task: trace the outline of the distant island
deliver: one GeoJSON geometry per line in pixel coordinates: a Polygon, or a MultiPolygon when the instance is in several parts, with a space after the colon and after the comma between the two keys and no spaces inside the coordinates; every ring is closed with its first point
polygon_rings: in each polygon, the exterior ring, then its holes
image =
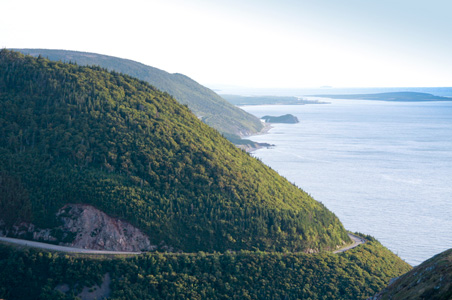
{"type": "Polygon", "coordinates": [[[410,92],[386,92],[388,93],[365,94],[353,94],[331,95],[311,95],[317,97],[322,97],[336,99],[345,99],[368,100],[392,101],[397,102],[414,102],[437,101],[452,101],[452,98],[448,97],[436,96],[428,93],[410,92]]]}
{"type": "Polygon", "coordinates": [[[262,117],[261,119],[265,120],[265,122],[270,123],[289,123],[293,124],[295,123],[299,123],[299,121],[297,117],[290,114],[285,114],[287,115],[277,116],[269,116],[267,115],[262,117]]]}
{"type": "Polygon", "coordinates": [[[250,105],[293,105],[316,104],[327,104],[327,102],[323,102],[318,100],[308,100],[297,97],[289,96],[247,96],[224,94],[219,95],[232,104],[237,106],[250,105]]]}

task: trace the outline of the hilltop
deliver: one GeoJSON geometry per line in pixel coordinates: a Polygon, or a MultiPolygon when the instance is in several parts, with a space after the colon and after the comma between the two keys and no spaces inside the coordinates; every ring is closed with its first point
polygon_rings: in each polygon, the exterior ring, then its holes
{"type": "MultiPolygon", "coordinates": [[[[126,221],[148,235],[151,244],[182,251],[266,250],[291,251],[318,251],[335,248],[350,239],[336,216],[325,207],[262,163],[234,146],[217,132],[200,121],[188,109],[166,93],[160,91],[143,81],[98,67],[88,67],[36,58],[3,49],[0,53],[0,171],[1,206],[0,217],[9,229],[22,222],[34,224],[37,228],[48,229],[57,239],[62,225],[56,214],[65,215],[70,212],[60,210],[67,204],[88,204],[112,217],[126,221]]],[[[70,234],[66,232],[63,238],[70,239],[70,234]]]]}
{"type": "MultiPolygon", "coordinates": [[[[160,252],[121,258],[94,257],[38,251],[20,246],[0,246],[0,299],[64,299],[104,297],[111,299],[227,299],[296,299],[361,299],[374,294],[392,279],[410,270],[410,266],[369,236],[365,244],[341,254],[328,252],[349,241],[347,233],[335,215],[300,189],[248,154],[235,147],[215,130],[206,125],[169,95],[138,79],[97,67],[87,67],[27,56],[2,49],[0,56],[0,228],[6,230],[32,224],[57,238],[56,243],[80,238],[63,231],[66,225],[81,223],[77,215],[89,206],[95,220],[113,222],[126,238],[136,229],[145,235],[141,242],[154,245],[160,252]]],[[[92,236],[101,235],[108,243],[108,235],[97,225],[87,233],[92,236]]]]}
{"type": "Polygon", "coordinates": [[[187,105],[194,114],[204,122],[210,126],[218,130],[228,138],[235,141],[240,137],[251,135],[257,133],[264,128],[258,118],[231,104],[211,90],[201,85],[185,75],[176,73],[172,74],[167,72],[135,61],[100,54],[63,50],[37,49],[13,49],[17,51],[37,57],[39,55],[54,61],[70,62],[85,66],[92,65],[99,66],[108,70],[118,72],[132,76],[147,82],[159,89],[172,95],[179,103],[187,105]]]}

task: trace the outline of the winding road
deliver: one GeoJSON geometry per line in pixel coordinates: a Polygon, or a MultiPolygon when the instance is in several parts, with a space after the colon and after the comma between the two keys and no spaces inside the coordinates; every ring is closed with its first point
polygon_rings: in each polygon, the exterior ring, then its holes
{"type": "MultiPolygon", "coordinates": [[[[63,252],[74,253],[92,254],[101,255],[107,254],[108,255],[133,255],[142,254],[142,252],[131,252],[117,251],[99,250],[95,250],[79,248],[69,247],[50,244],[32,241],[13,238],[4,237],[0,237],[0,241],[11,243],[23,246],[63,252]]],[[[352,234],[348,234],[353,241],[351,245],[346,246],[333,252],[334,253],[341,253],[356,247],[361,244],[365,243],[367,241],[362,238],[352,234]]]]}
{"type": "Polygon", "coordinates": [[[354,248],[361,244],[363,244],[367,241],[365,239],[355,235],[349,233],[348,236],[352,239],[353,243],[352,244],[337,250],[332,253],[341,253],[354,248]]]}
{"type": "Polygon", "coordinates": [[[94,254],[100,255],[105,254],[112,255],[133,255],[140,254],[143,252],[129,252],[117,251],[97,250],[69,247],[50,244],[32,241],[13,238],[4,237],[0,237],[0,241],[11,243],[24,246],[37,248],[56,251],[73,253],[94,254]]]}

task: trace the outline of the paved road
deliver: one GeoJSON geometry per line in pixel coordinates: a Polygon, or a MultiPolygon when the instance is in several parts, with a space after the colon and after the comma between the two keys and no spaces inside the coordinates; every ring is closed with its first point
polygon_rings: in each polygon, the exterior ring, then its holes
{"type": "Polygon", "coordinates": [[[358,236],[352,234],[348,234],[348,236],[352,239],[353,243],[353,244],[347,246],[338,250],[337,250],[332,253],[339,253],[344,252],[353,248],[357,247],[357,246],[366,242],[366,240],[358,236]]]}
{"type": "MultiPolygon", "coordinates": [[[[130,252],[114,251],[98,250],[94,250],[79,248],[68,247],[50,244],[38,242],[19,239],[14,238],[0,237],[0,241],[16,244],[24,246],[37,248],[56,251],[75,253],[94,254],[99,254],[128,255],[133,254],[131,255],[141,254],[141,252],[130,252]]],[[[365,239],[352,234],[348,234],[351,239],[353,240],[353,244],[347,246],[338,250],[337,250],[332,253],[339,253],[344,252],[366,242],[365,239]]]]}
{"type": "Polygon", "coordinates": [[[68,247],[50,244],[38,242],[19,239],[3,237],[0,237],[0,241],[16,244],[24,246],[43,249],[57,251],[74,253],[95,254],[112,254],[116,255],[133,254],[141,254],[141,252],[130,252],[114,251],[94,250],[78,248],[68,247]]]}

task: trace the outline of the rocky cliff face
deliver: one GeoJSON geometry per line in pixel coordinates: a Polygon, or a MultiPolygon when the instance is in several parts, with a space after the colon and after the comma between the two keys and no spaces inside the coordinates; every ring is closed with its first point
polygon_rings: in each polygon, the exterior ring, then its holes
{"type": "Polygon", "coordinates": [[[157,247],[150,244],[149,238],[138,229],[130,224],[121,220],[110,217],[101,211],[91,206],[82,204],[70,204],[62,208],[57,215],[63,223],[61,230],[65,233],[71,233],[76,236],[73,241],[69,245],[75,247],[99,250],[128,251],[155,250],[157,247]]]}
{"type": "Polygon", "coordinates": [[[121,251],[151,251],[159,248],[155,245],[151,245],[148,237],[138,229],[130,224],[124,221],[110,217],[103,212],[89,205],[83,204],[67,204],[57,212],[57,216],[61,221],[62,225],[53,229],[40,229],[31,224],[22,223],[14,227],[10,230],[0,230],[0,234],[18,237],[24,237],[39,241],[48,241],[61,245],[87,249],[121,251]]]}

